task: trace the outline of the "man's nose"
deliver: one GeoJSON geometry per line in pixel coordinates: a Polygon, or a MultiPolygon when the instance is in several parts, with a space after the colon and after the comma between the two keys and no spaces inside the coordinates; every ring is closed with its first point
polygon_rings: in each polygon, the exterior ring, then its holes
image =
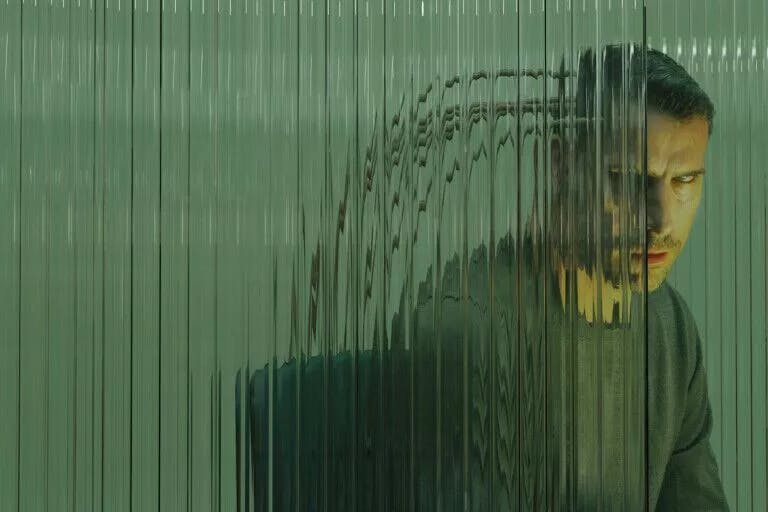
{"type": "Polygon", "coordinates": [[[647,183],[646,208],[647,206],[647,229],[650,234],[658,238],[668,235],[671,229],[671,220],[669,217],[669,210],[667,206],[668,200],[666,187],[663,179],[649,176],[647,183]]]}

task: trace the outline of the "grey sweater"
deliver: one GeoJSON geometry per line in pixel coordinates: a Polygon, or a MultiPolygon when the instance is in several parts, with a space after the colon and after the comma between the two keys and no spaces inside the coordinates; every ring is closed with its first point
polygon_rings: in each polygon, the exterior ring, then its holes
{"type": "MultiPolygon", "coordinates": [[[[388,329],[376,328],[364,349],[317,356],[302,356],[257,370],[250,380],[247,404],[249,457],[255,504],[267,505],[270,455],[273,462],[271,486],[275,510],[409,510],[597,510],[642,510],[644,500],[643,471],[644,428],[641,397],[630,392],[643,389],[644,374],[636,372],[638,357],[642,357],[642,330],[607,326],[597,330],[581,318],[565,316],[555,287],[538,255],[528,245],[518,268],[513,240],[508,236],[499,243],[491,262],[483,245],[473,252],[463,273],[457,256],[448,262],[439,276],[426,275],[409,307],[404,293],[388,329]]],[[[698,333],[689,309],[674,289],[666,283],[648,296],[648,497],[651,510],[728,511],[709,439],[712,423],[698,333]]],[[[639,309],[632,318],[643,318],[639,309]]]]}

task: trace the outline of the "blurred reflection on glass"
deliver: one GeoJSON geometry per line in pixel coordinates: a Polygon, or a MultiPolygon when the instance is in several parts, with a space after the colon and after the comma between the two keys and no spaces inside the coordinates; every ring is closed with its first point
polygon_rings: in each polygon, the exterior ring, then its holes
{"type": "MultiPolygon", "coordinates": [[[[663,279],[686,240],[700,195],[703,161],[712,114],[712,103],[680,67],[659,53],[650,51],[647,64],[639,47],[622,45],[580,55],[575,98],[559,97],[545,106],[555,113],[546,136],[534,135],[538,144],[549,144],[551,200],[544,226],[534,215],[521,229],[519,238],[511,231],[496,241],[492,259],[485,244],[472,249],[468,260],[455,254],[436,275],[431,268],[420,284],[412,316],[408,313],[404,290],[390,328],[392,336],[386,351],[368,350],[310,358],[297,376],[284,365],[276,373],[257,372],[251,383],[251,408],[256,475],[267,476],[268,378],[276,379],[278,412],[271,427],[276,452],[289,457],[348,457],[336,451],[323,451],[323,439],[329,435],[353,441],[338,448],[386,458],[369,483],[348,490],[365,502],[374,484],[380,499],[413,504],[418,510],[459,508],[466,499],[474,510],[550,507],[567,510],[639,510],[647,492],[652,509],[678,509],[689,504],[725,508],[717,471],[708,442],[711,420],[696,328],[681,298],[663,279]],[[332,416],[320,422],[328,397],[343,397],[350,382],[335,375],[355,374],[356,392],[352,418],[332,416]],[[646,196],[648,227],[648,439],[645,430],[644,225],[646,196]],[[645,86],[648,97],[648,176],[645,172],[645,86]],[[297,418],[296,398],[312,405],[300,408],[307,421],[297,418]],[[409,331],[410,347],[400,336],[409,331]],[[646,448],[649,480],[645,481],[646,448]]],[[[544,110],[542,103],[533,101],[470,104],[471,122],[479,122],[492,112],[514,115],[544,110]]],[[[271,460],[277,479],[289,463],[283,456],[271,460]]],[[[294,489],[275,487],[285,497],[303,489],[304,482],[294,489]]],[[[333,504],[343,496],[330,492],[325,498],[333,504]]]]}
{"type": "MultiPolygon", "coordinates": [[[[417,214],[430,208],[430,203],[471,185],[461,165],[479,161],[487,142],[459,136],[483,125],[516,127],[491,134],[494,149],[510,143],[518,146],[517,183],[499,198],[505,202],[550,184],[543,211],[532,210],[491,243],[492,252],[483,244],[448,256],[447,263],[420,279],[411,314],[405,285],[392,281],[401,298],[384,337],[367,350],[333,352],[281,365],[277,371],[258,371],[251,384],[254,479],[262,483],[273,467],[273,496],[280,510],[296,500],[328,500],[334,510],[355,503],[362,508],[378,500],[412,503],[417,509],[453,509],[468,500],[473,510],[535,508],[549,502],[561,508],[590,510],[597,506],[632,508],[644,499],[643,302],[634,294],[642,294],[642,262],[630,256],[642,252],[643,146],[643,53],[630,45],[583,53],[576,75],[562,68],[549,76],[561,85],[577,76],[576,97],[556,96],[546,102],[537,99],[483,100],[467,105],[444,103],[434,121],[409,126],[415,140],[439,146],[438,159],[465,145],[444,173],[436,174],[435,192],[415,204],[417,214]],[[356,472],[356,485],[307,490],[290,468],[325,459],[317,474],[336,473],[334,460],[348,460],[363,467],[369,452],[376,462],[370,472],[356,472]],[[355,396],[351,409],[342,405],[352,384],[355,396]],[[342,440],[330,450],[327,437],[342,440]],[[545,161],[553,176],[543,174],[545,161]]],[[[438,83],[439,90],[425,89],[420,98],[446,98],[465,79],[472,85],[489,79],[488,71],[438,83]]],[[[493,80],[539,80],[542,70],[496,71],[493,80]]],[[[408,196],[407,188],[393,198],[393,207],[408,196]]],[[[310,314],[308,332],[315,333],[317,317],[310,314]]],[[[391,241],[409,240],[398,227],[391,241]]],[[[398,151],[383,158],[398,165],[398,151]]],[[[500,174],[514,173],[514,167],[498,169],[500,174]]],[[[374,140],[365,154],[374,152],[374,140]]]]}

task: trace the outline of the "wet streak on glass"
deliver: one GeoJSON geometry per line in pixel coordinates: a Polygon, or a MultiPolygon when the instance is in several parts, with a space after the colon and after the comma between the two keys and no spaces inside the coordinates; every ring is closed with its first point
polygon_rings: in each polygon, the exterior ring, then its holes
{"type": "Polygon", "coordinates": [[[750,309],[750,340],[749,355],[751,408],[750,413],[750,447],[748,452],[752,454],[749,471],[750,483],[749,491],[752,508],[768,508],[768,469],[765,462],[768,458],[768,431],[759,427],[768,423],[768,219],[768,176],[763,169],[763,163],[768,157],[765,145],[754,140],[768,128],[767,117],[759,114],[768,108],[766,97],[766,84],[768,80],[768,7],[763,3],[753,3],[749,16],[752,35],[749,50],[749,123],[748,134],[751,140],[749,166],[750,170],[749,193],[750,213],[749,217],[750,279],[748,304],[750,309]]]}
{"type": "Polygon", "coordinates": [[[20,266],[20,302],[32,308],[21,307],[19,319],[19,338],[25,342],[19,345],[19,449],[22,454],[19,458],[19,506],[37,508],[44,507],[48,489],[44,478],[34,489],[41,489],[45,492],[33,492],[34,468],[45,467],[48,395],[47,376],[47,315],[46,286],[48,266],[45,251],[45,239],[48,233],[42,220],[46,217],[44,195],[46,175],[39,171],[44,165],[45,151],[49,151],[49,145],[41,152],[33,151],[31,142],[43,129],[42,122],[43,72],[49,68],[39,66],[42,55],[38,54],[38,44],[42,47],[39,52],[49,51],[50,45],[43,44],[45,33],[40,34],[38,13],[30,7],[22,12],[22,29],[21,86],[26,98],[21,126],[20,233],[21,253],[25,260],[20,266]],[[24,429],[25,425],[39,425],[37,429],[24,429]],[[33,316],[41,315],[46,321],[38,322],[33,316]]]}
{"type": "Polygon", "coordinates": [[[356,233],[355,249],[357,253],[354,301],[357,305],[353,347],[351,351],[351,364],[355,385],[351,390],[353,431],[347,440],[354,458],[353,480],[348,483],[353,486],[353,508],[376,510],[371,494],[376,481],[376,462],[370,450],[372,423],[377,421],[377,404],[369,401],[368,378],[377,378],[372,374],[366,378],[360,369],[366,365],[365,355],[373,349],[373,335],[380,323],[379,299],[382,275],[378,270],[383,254],[379,241],[381,219],[380,215],[383,151],[383,118],[385,81],[380,78],[384,76],[385,13],[382,5],[357,5],[356,30],[355,38],[357,51],[355,84],[356,98],[354,109],[356,113],[355,138],[355,168],[360,170],[351,182],[354,206],[359,215],[349,224],[356,233]]]}
{"type": "MultiPolygon", "coordinates": [[[[565,2],[546,2],[546,48],[544,54],[544,154],[544,195],[545,205],[543,233],[551,233],[554,237],[563,236],[562,232],[558,232],[559,217],[555,209],[555,191],[552,182],[561,174],[560,170],[566,161],[567,152],[563,143],[570,137],[569,127],[573,125],[568,100],[573,94],[573,80],[571,74],[572,15],[565,2]]],[[[564,510],[571,504],[573,483],[569,468],[571,444],[568,440],[572,434],[572,423],[566,420],[568,408],[573,401],[569,394],[573,392],[566,378],[566,369],[570,367],[570,348],[554,342],[551,329],[553,315],[565,309],[561,305],[545,298],[544,309],[546,356],[546,426],[547,430],[546,447],[546,498],[552,510],[564,510]]],[[[553,250],[552,244],[544,244],[543,258],[545,262],[552,256],[553,250]]]]}
{"type": "MultiPolygon", "coordinates": [[[[246,420],[248,424],[249,455],[252,467],[246,491],[252,490],[251,505],[254,511],[270,511],[271,482],[269,464],[271,460],[269,425],[270,412],[255,416],[257,405],[261,404],[262,410],[269,411],[269,383],[268,370],[258,374],[254,370],[268,366],[273,348],[273,323],[270,319],[270,289],[268,279],[270,265],[265,263],[260,266],[253,264],[249,266],[248,290],[249,344],[247,396],[245,400],[246,420]]],[[[271,69],[271,58],[269,21],[271,17],[266,15],[264,6],[259,3],[250,2],[249,6],[253,44],[249,57],[252,67],[253,118],[251,132],[255,140],[264,140],[263,144],[254,144],[251,180],[255,199],[251,208],[255,217],[266,219],[268,203],[265,197],[259,195],[259,191],[265,192],[263,184],[268,179],[270,141],[270,86],[271,74],[256,71],[271,69]]],[[[250,230],[253,243],[251,255],[252,261],[267,262],[266,221],[250,230]]]]}
{"type": "Polygon", "coordinates": [[[188,402],[190,463],[189,488],[190,495],[189,504],[192,510],[213,510],[216,501],[214,475],[216,467],[213,442],[214,431],[212,391],[216,381],[216,281],[218,274],[216,255],[216,214],[215,195],[216,151],[218,140],[216,125],[218,106],[216,101],[218,40],[215,26],[216,18],[211,2],[206,0],[191,0],[189,18],[190,42],[190,66],[189,81],[190,93],[189,178],[189,282],[188,362],[189,367],[188,402]]]}
{"type": "Polygon", "coordinates": [[[103,415],[101,456],[102,460],[102,502],[104,507],[119,510],[129,510],[131,506],[131,474],[133,433],[131,429],[134,399],[131,394],[133,384],[132,371],[134,352],[132,329],[132,230],[134,169],[132,163],[132,134],[134,71],[132,60],[133,50],[133,13],[130,6],[110,2],[104,9],[104,122],[102,146],[104,151],[102,221],[104,251],[103,270],[103,322],[102,331],[103,357],[101,370],[103,415]]]}
{"type": "Polygon", "coordinates": [[[156,507],[159,501],[159,389],[162,360],[159,356],[161,319],[159,298],[160,290],[159,276],[163,269],[160,264],[160,196],[162,189],[160,178],[160,163],[162,135],[160,131],[160,71],[160,5],[147,3],[134,8],[132,30],[134,41],[130,52],[126,57],[131,60],[133,72],[131,135],[133,142],[130,155],[133,174],[130,193],[131,201],[131,323],[132,347],[131,370],[131,458],[131,508],[146,509],[156,507]]]}
{"type": "Polygon", "coordinates": [[[522,5],[519,12],[519,66],[518,143],[520,216],[517,235],[521,282],[530,280],[530,287],[519,285],[521,290],[518,307],[518,364],[515,372],[519,375],[521,408],[518,438],[521,442],[520,463],[521,494],[519,502],[520,511],[544,507],[546,486],[545,474],[546,442],[545,408],[539,404],[545,403],[546,348],[545,327],[548,274],[545,257],[544,221],[545,160],[546,136],[545,57],[547,48],[546,13],[544,1],[533,1],[522,5]],[[531,274],[522,278],[522,272],[531,274]]]}
{"type": "Polygon", "coordinates": [[[565,352],[565,361],[571,365],[573,412],[573,467],[575,472],[574,509],[611,510],[636,507],[646,492],[645,476],[634,469],[645,465],[644,435],[645,318],[642,268],[633,264],[629,253],[642,252],[644,232],[644,191],[642,187],[643,166],[640,158],[643,153],[644,104],[642,71],[643,7],[631,2],[604,5],[574,4],[572,24],[572,64],[575,68],[575,115],[570,117],[573,152],[568,157],[568,165],[582,173],[569,173],[567,206],[569,213],[567,236],[574,248],[568,258],[565,287],[568,306],[566,317],[568,335],[562,337],[563,342],[575,345],[565,352]]]}
{"type": "MultiPolygon", "coordinates": [[[[232,401],[235,388],[230,358],[236,330],[241,327],[241,323],[231,324],[231,318],[241,319],[236,313],[235,306],[243,303],[240,295],[234,286],[233,275],[237,263],[234,258],[232,232],[236,226],[232,210],[236,205],[231,179],[231,162],[233,142],[232,105],[237,98],[232,86],[232,55],[231,10],[234,2],[223,3],[218,0],[210,5],[215,46],[212,80],[214,84],[212,99],[214,110],[212,119],[215,132],[212,177],[212,188],[209,192],[213,207],[211,219],[213,229],[215,279],[213,290],[215,305],[213,341],[215,371],[211,380],[211,418],[212,432],[211,445],[212,461],[211,470],[212,494],[211,509],[216,512],[234,510],[232,489],[235,485],[233,453],[235,445],[230,426],[235,416],[232,401]],[[228,456],[221,455],[228,446],[228,456]]],[[[242,282],[242,276],[237,276],[237,283],[242,282]]],[[[279,186],[274,188],[277,193],[281,192],[279,186]]]]}
{"type": "Polygon", "coordinates": [[[191,471],[189,460],[189,338],[189,218],[190,80],[189,29],[191,10],[188,0],[174,3],[161,11],[160,97],[159,106],[161,139],[160,144],[160,196],[159,235],[163,243],[160,253],[160,320],[159,359],[161,367],[159,386],[159,508],[163,510],[186,510],[189,505],[189,478],[191,471]]]}
{"type": "Polygon", "coordinates": [[[103,171],[106,157],[104,134],[106,123],[106,108],[105,82],[106,72],[104,34],[106,19],[103,5],[95,4],[93,8],[94,45],[93,49],[94,67],[93,73],[94,89],[94,124],[93,135],[94,139],[93,192],[93,212],[92,221],[94,232],[93,253],[94,257],[92,275],[93,279],[94,310],[92,319],[93,339],[93,366],[91,374],[91,395],[93,403],[92,429],[92,473],[94,482],[92,498],[94,505],[103,507],[104,497],[103,487],[104,475],[103,453],[104,439],[104,368],[105,354],[103,341],[104,337],[104,313],[103,300],[106,282],[103,220],[104,222],[105,175],[103,171]]]}
{"type": "MultiPolygon", "coordinates": [[[[736,493],[734,508],[741,510],[752,510],[752,445],[751,432],[753,428],[751,414],[753,406],[750,377],[752,373],[750,348],[752,344],[751,329],[751,298],[750,287],[752,276],[751,255],[751,196],[749,188],[752,171],[750,167],[751,140],[733,154],[732,169],[745,169],[749,175],[746,179],[733,179],[733,196],[730,200],[733,210],[733,222],[734,240],[732,262],[734,271],[733,276],[734,300],[732,304],[734,321],[734,382],[735,423],[736,493]],[[741,404],[737,397],[749,397],[741,404]]],[[[730,79],[734,102],[734,125],[730,135],[738,140],[749,141],[750,122],[749,89],[751,70],[751,13],[754,4],[750,2],[743,6],[734,5],[734,23],[732,67],[730,79]]]]}
{"type": "Polygon", "coordinates": [[[69,40],[70,48],[71,113],[68,121],[71,132],[72,168],[75,186],[71,209],[72,223],[70,236],[73,240],[75,265],[74,270],[75,282],[72,295],[74,312],[75,361],[71,369],[74,394],[71,411],[74,433],[72,441],[74,454],[70,464],[74,483],[68,497],[72,510],[95,509],[97,483],[95,457],[97,450],[94,441],[96,429],[94,420],[98,413],[93,384],[97,359],[96,334],[94,327],[94,317],[99,307],[95,272],[97,257],[95,251],[97,236],[96,216],[95,135],[96,118],[95,49],[96,37],[93,8],[81,2],[78,6],[70,5],[70,24],[69,40]]]}
{"type": "Polygon", "coordinates": [[[44,503],[52,504],[68,500],[68,491],[72,484],[71,468],[73,423],[70,413],[72,406],[71,373],[64,369],[71,367],[74,359],[73,320],[71,293],[73,286],[73,254],[70,235],[68,209],[72,199],[73,185],[68,136],[56,135],[65,133],[66,118],[57,114],[65,109],[68,103],[70,81],[67,77],[70,44],[65,44],[68,37],[68,25],[56,13],[56,6],[41,10],[38,28],[40,37],[39,42],[48,48],[41,48],[36,57],[41,59],[38,78],[41,82],[41,118],[40,133],[36,134],[50,140],[50,144],[42,152],[38,174],[40,178],[43,219],[43,252],[46,268],[42,274],[45,281],[45,299],[49,308],[46,322],[42,324],[46,340],[45,356],[46,383],[48,388],[46,400],[42,404],[46,408],[43,433],[46,467],[44,482],[45,491],[44,503]],[[57,424],[54,418],[67,418],[63,424],[57,424]]]}
{"type": "Polygon", "coordinates": [[[353,367],[349,362],[355,340],[354,321],[357,305],[352,294],[354,289],[355,234],[353,221],[357,216],[353,199],[356,156],[356,132],[355,63],[357,59],[357,48],[355,44],[355,5],[351,2],[346,4],[329,4],[330,13],[327,19],[326,110],[328,132],[325,153],[328,161],[323,180],[326,217],[322,229],[327,229],[324,238],[325,252],[322,271],[326,295],[327,333],[325,337],[326,405],[325,428],[326,460],[324,489],[325,495],[324,510],[354,510],[354,491],[352,477],[354,469],[349,432],[353,431],[353,414],[354,380],[353,367]]]}
{"type": "Polygon", "coordinates": [[[493,284],[489,288],[490,349],[489,360],[491,378],[489,378],[491,454],[490,509],[495,510],[517,510],[520,506],[520,493],[524,474],[520,463],[519,448],[523,442],[518,420],[521,408],[519,377],[519,331],[515,311],[519,304],[516,268],[509,271],[514,264],[511,241],[519,231],[520,210],[518,206],[520,171],[518,152],[519,89],[522,78],[518,73],[520,66],[519,16],[516,10],[506,2],[497,2],[487,21],[491,35],[490,47],[506,48],[506,51],[492,54],[488,60],[490,96],[486,113],[490,140],[488,147],[491,170],[487,185],[490,191],[489,212],[489,277],[493,284]]]}
{"type": "MultiPolygon", "coordinates": [[[[426,311],[423,320],[415,310],[424,299],[424,292],[436,285],[436,276],[426,269],[442,258],[442,243],[439,228],[445,203],[440,200],[444,170],[441,166],[441,141],[444,135],[442,106],[446,89],[444,84],[451,79],[447,55],[451,47],[444,44],[449,34],[456,34],[455,19],[449,16],[448,9],[456,8],[437,1],[424,3],[420,12],[417,5],[411,28],[411,73],[410,100],[412,105],[408,128],[410,143],[410,180],[407,207],[408,222],[404,239],[408,242],[405,284],[396,316],[407,318],[406,328],[397,347],[398,356],[394,361],[410,359],[410,416],[414,427],[410,442],[412,465],[410,502],[408,510],[430,507],[446,506],[447,462],[452,452],[444,443],[446,409],[443,392],[445,379],[443,355],[440,351],[438,338],[424,336],[419,326],[423,321],[435,321],[435,308],[426,311]],[[428,464],[420,463],[423,458],[428,464]]],[[[407,449],[409,443],[403,443],[403,449],[407,449]]],[[[408,52],[407,47],[398,52],[408,52]]]]}
{"type": "MultiPolygon", "coordinates": [[[[360,432],[362,444],[359,453],[372,463],[370,468],[376,481],[366,493],[363,503],[370,502],[373,510],[403,509],[410,504],[402,499],[407,497],[409,471],[402,447],[410,433],[409,385],[411,381],[407,361],[407,317],[400,321],[393,320],[393,315],[400,312],[404,301],[409,301],[409,272],[415,235],[412,227],[413,185],[418,178],[418,166],[416,160],[417,117],[420,113],[415,99],[424,85],[413,80],[418,73],[419,52],[409,49],[427,48],[429,31],[418,30],[425,20],[420,18],[421,9],[431,12],[429,2],[420,6],[413,2],[396,1],[384,6],[383,49],[383,103],[381,172],[376,172],[378,221],[373,271],[378,275],[378,293],[374,287],[375,327],[361,342],[373,349],[369,357],[365,351],[358,353],[359,362],[370,358],[370,377],[364,377],[365,367],[361,364],[358,368],[358,401],[360,418],[365,426],[360,432]],[[372,440],[365,444],[365,436],[372,440]]],[[[381,9],[372,5],[367,10],[381,9]]],[[[358,482],[359,489],[365,484],[358,482]]]]}
{"type": "Polygon", "coordinates": [[[0,408],[6,412],[5,428],[0,440],[0,451],[7,455],[0,480],[0,508],[13,510],[18,507],[20,487],[20,398],[21,372],[20,361],[21,349],[20,326],[21,317],[20,302],[20,274],[21,256],[20,233],[22,138],[23,78],[22,74],[23,36],[22,13],[21,3],[15,2],[0,5],[0,44],[4,53],[0,102],[0,176],[2,194],[0,201],[4,222],[0,224],[0,266],[3,286],[0,290],[0,307],[7,313],[0,329],[0,390],[0,408]]]}

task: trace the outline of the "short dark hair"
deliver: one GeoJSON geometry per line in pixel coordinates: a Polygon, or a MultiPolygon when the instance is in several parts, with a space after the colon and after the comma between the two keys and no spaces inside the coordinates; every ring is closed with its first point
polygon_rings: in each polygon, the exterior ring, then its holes
{"type": "Polygon", "coordinates": [[[602,47],[599,64],[598,57],[592,49],[587,49],[581,56],[579,62],[576,96],[576,118],[593,119],[595,94],[599,94],[604,113],[616,95],[624,91],[630,101],[635,101],[642,95],[642,85],[645,84],[647,108],[683,121],[695,117],[703,117],[708,121],[710,134],[712,132],[715,109],[712,101],[700,86],[683,67],[670,57],[660,51],[648,48],[645,52],[645,69],[643,68],[642,47],[634,44],[613,44],[602,47]],[[597,80],[598,63],[601,69],[600,84],[597,80]]]}
{"type": "Polygon", "coordinates": [[[669,56],[655,49],[647,49],[647,103],[648,107],[681,120],[689,119],[693,117],[703,117],[708,121],[710,134],[712,133],[715,108],[710,98],[684,68],[669,56]]]}

